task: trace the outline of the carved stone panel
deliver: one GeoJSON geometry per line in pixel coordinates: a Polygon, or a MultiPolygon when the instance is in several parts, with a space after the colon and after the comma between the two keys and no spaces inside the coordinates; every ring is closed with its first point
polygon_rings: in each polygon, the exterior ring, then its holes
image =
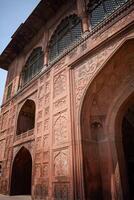
{"type": "Polygon", "coordinates": [[[43,164],[42,169],[42,176],[45,180],[46,179],[49,177],[49,164],[43,164]]]}
{"type": "Polygon", "coordinates": [[[35,178],[39,178],[41,175],[41,165],[39,164],[35,164],[35,178]]]}
{"type": "Polygon", "coordinates": [[[67,78],[65,72],[63,72],[59,74],[54,77],[54,95],[53,93],[54,98],[66,92],[67,80],[67,78]]]}
{"type": "Polygon", "coordinates": [[[5,146],[5,142],[6,144],[5,140],[1,140],[0,143],[0,160],[1,162],[4,158],[5,146]]]}
{"type": "Polygon", "coordinates": [[[67,106],[67,97],[62,97],[64,98],[58,99],[58,100],[54,102],[54,106],[52,107],[54,107],[54,111],[57,112],[58,112],[66,108],[67,106]]]}
{"type": "Polygon", "coordinates": [[[37,125],[37,134],[39,134],[39,136],[42,132],[42,122],[38,122],[37,125]]]}
{"type": "Polygon", "coordinates": [[[63,150],[59,152],[54,154],[54,176],[58,178],[59,177],[68,177],[69,173],[69,161],[68,154],[68,150],[63,150]]]}
{"type": "Polygon", "coordinates": [[[70,197],[69,192],[69,184],[67,183],[55,183],[54,182],[53,187],[54,200],[61,200],[59,199],[64,200],[69,200],[69,195],[70,197]]]}
{"type": "Polygon", "coordinates": [[[7,112],[3,114],[2,120],[2,124],[1,129],[4,130],[8,128],[8,113],[10,112],[7,112]]]}
{"type": "Polygon", "coordinates": [[[54,144],[57,145],[68,141],[68,137],[67,124],[67,119],[65,115],[61,115],[57,117],[56,115],[53,128],[54,138],[54,144]]]}
{"type": "Polygon", "coordinates": [[[38,137],[36,140],[36,150],[40,150],[42,146],[42,142],[41,137],[38,137]]]}
{"type": "Polygon", "coordinates": [[[48,183],[47,182],[45,183],[40,183],[35,185],[34,194],[36,200],[47,200],[48,198],[48,183]]]}
{"type": "Polygon", "coordinates": [[[44,135],[43,138],[43,150],[47,151],[49,148],[49,136],[48,135],[44,135]]]}
{"type": "Polygon", "coordinates": [[[49,134],[49,119],[46,119],[44,122],[44,133],[45,135],[49,134]]]}

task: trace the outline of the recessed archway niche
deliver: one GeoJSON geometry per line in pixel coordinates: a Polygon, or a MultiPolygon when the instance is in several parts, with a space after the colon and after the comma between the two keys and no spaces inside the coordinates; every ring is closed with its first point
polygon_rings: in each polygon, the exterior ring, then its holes
{"type": "Polygon", "coordinates": [[[19,113],[17,123],[17,129],[16,134],[19,135],[33,129],[35,124],[35,104],[33,100],[29,100],[29,98],[23,105],[19,113]]]}
{"type": "Polygon", "coordinates": [[[30,152],[24,147],[22,147],[17,154],[14,159],[12,167],[11,181],[10,194],[13,195],[31,195],[31,191],[32,171],[32,158],[30,152]]]}
{"type": "MultiPolygon", "coordinates": [[[[122,191],[126,185],[126,189],[127,187],[128,181],[126,177],[127,171],[126,169],[124,170],[125,163],[130,159],[126,156],[129,151],[129,148],[124,155],[125,148],[126,150],[129,146],[123,142],[126,140],[121,140],[120,145],[119,144],[116,139],[116,135],[112,135],[108,128],[112,126],[114,131],[116,125],[113,123],[105,123],[109,120],[106,119],[113,114],[118,115],[118,111],[115,113],[115,99],[123,93],[123,95],[125,94],[124,89],[127,85],[129,92],[132,87],[131,84],[133,80],[134,74],[134,58],[133,54],[134,50],[134,39],[125,42],[110,59],[99,73],[92,82],[88,88],[85,94],[81,110],[81,116],[80,120],[81,126],[82,151],[83,155],[83,165],[84,183],[85,199],[97,200],[95,199],[103,200],[112,199],[116,197],[116,199],[124,198],[128,197],[128,190],[125,191],[125,197],[122,191]],[[122,151],[124,156],[124,160],[120,161],[121,157],[118,151],[121,144],[122,146],[122,151]]],[[[126,129],[121,127],[124,126],[123,120],[121,122],[117,124],[122,132],[126,129]]],[[[122,120],[127,116],[127,114],[122,115],[122,120]]],[[[118,130],[117,132],[114,134],[118,134],[118,130]]]]}

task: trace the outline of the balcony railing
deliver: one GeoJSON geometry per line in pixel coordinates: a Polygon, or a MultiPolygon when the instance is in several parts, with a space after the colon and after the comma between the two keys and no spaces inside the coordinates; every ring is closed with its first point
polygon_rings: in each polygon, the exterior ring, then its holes
{"type": "Polygon", "coordinates": [[[30,129],[32,130],[28,130],[28,131],[15,136],[15,141],[21,140],[25,138],[29,138],[28,137],[33,135],[34,133],[34,129],[30,129]]]}

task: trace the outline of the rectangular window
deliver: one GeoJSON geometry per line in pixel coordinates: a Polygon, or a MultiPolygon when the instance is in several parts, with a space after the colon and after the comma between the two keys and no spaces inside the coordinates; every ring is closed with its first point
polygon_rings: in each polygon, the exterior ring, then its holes
{"type": "Polygon", "coordinates": [[[12,83],[8,86],[6,99],[7,100],[11,97],[12,89],[12,83]]]}

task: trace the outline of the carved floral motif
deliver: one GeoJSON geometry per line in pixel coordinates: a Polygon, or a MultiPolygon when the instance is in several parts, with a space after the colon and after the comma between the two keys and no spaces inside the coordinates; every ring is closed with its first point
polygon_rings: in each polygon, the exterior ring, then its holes
{"type": "Polygon", "coordinates": [[[60,152],[55,156],[54,161],[54,173],[55,177],[57,177],[64,176],[64,177],[68,176],[69,165],[68,156],[68,152],[69,151],[65,150],[60,152]]]}
{"type": "Polygon", "coordinates": [[[54,98],[58,96],[66,91],[66,81],[67,83],[66,78],[65,72],[63,72],[59,74],[54,77],[54,98]]]}
{"type": "Polygon", "coordinates": [[[67,120],[65,116],[61,116],[57,118],[54,124],[54,144],[56,144],[56,145],[67,141],[68,139],[67,124],[67,120]]]}

